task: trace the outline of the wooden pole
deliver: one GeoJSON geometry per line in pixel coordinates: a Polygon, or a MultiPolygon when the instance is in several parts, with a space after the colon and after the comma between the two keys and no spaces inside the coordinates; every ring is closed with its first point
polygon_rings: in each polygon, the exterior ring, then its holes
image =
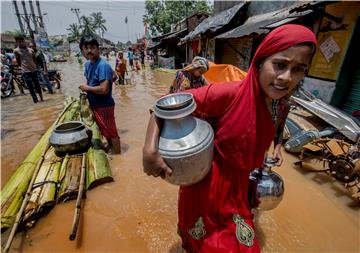
{"type": "Polygon", "coordinates": [[[45,157],[45,154],[47,150],[50,146],[49,142],[47,142],[46,146],[42,153],[41,158],[38,162],[36,166],[35,172],[34,172],[23,201],[21,207],[16,216],[16,218],[11,231],[5,247],[4,249],[4,253],[7,253],[9,250],[16,231],[19,224],[24,210],[31,195],[32,188],[42,163],[45,157]]]}
{"type": "Polygon", "coordinates": [[[77,199],[76,203],[75,210],[72,227],[71,233],[69,237],[70,241],[75,240],[77,232],[77,230],[80,218],[81,205],[81,201],[83,196],[84,190],[86,162],[86,153],[83,153],[82,162],[81,173],[80,178],[80,182],[77,199]]]}
{"type": "MultiPolygon", "coordinates": [[[[31,196],[31,192],[36,178],[40,169],[42,163],[45,157],[46,152],[50,146],[50,145],[49,141],[47,141],[40,158],[37,163],[36,167],[30,182],[26,193],[19,211],[18,212],[16,216],[16,218],[10,233],[3,252],[6,253],[9,251],[12,242],[18,226],[22,217],[23,212],[31,196]]],[[[61,113],[55,122],[54,121],[53,127],[57,126],[56,125],[64,114],[73,103],[71,101],[61,113]]]]}

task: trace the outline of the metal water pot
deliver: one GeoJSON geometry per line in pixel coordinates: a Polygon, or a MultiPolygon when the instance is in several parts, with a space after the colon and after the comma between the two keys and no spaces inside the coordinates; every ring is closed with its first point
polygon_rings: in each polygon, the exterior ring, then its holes
{"type": "Polygon", "coordinates": [[[91,145],[91,141],[92,133],[91,129],[87,128],[82,122],[78,121],[70,121],[68,122],[62,123],[56,126],[55,127],[51,135],[49,140],[50,144],[54,147],[56,155],[63,156],[67,154],[74,154],[83,152],[87,150],[91,145]]]}
{"type": "Polygon", "coordinates": [[[157,100],[154,107],[154,112],[157,117],[164,119],[163,127],[160,134],[159,145],[159,152],[167,164],[171,167],[173,171],[171,176],[166,176],[165,180],[170,183],[177,185],[189,185],[197,183],[205,177],[210,170],[212,161],[214,135],[212,127],[206,121],[192,116],[191,113],[197,108],[192,94],[188,93],[175,93],[163,97],[157,100]]]}
{"type": "Polygon", "coordinates": [[[263,167],[254,170],[250,173],[249,180],[250,178],[249,187],[249,201],[251,207],[261,211],[266,211],[271,210],[278,206],[281,201],[283,197],[284,191],[284,183],[280,175],[272,171],[271,168],[275,166],[277,161],[272,158],[268,157],[265,160],[263,167]]]}

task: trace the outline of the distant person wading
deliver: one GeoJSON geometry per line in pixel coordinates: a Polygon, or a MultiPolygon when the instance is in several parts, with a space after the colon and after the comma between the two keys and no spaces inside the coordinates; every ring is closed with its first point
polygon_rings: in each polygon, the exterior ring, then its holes
{"type": "Polygon", "coordinates": [[[28,87],[34,103],[36,103],[39,101],[35,92],[35,89],[39,96],[42,102],[43,100],[42,91],[39,82],[38,83],[37,69],[35,57],[35,53],[32,49],[27,46],[27,41],[26,43],[25,38],[23,35],[15,36],[15,42],[16,40],[17,47],[14,52],[17,62],[21,68],[22,72],[22,76],[28,87]]]}

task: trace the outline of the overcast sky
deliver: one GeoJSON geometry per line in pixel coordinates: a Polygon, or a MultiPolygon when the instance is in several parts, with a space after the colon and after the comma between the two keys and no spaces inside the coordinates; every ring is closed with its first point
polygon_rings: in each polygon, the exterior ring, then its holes
{"type": "MultiPolygon", "coordinates": [[[[40,1],[40,5],[41,11],[44,16],[44,21],[46,29],[49,35],[57,35],[68,34],[67,29],[71,23],[78,23],[76,14],[71,11],[71,8],[80,8],[80,16],[83,15],[89,16],[93,12],[102,12],[103,16],[106,21],[106,26],[108,31],[104,33],[104,37],[116,43],[118,41],[124,42],[128,41],[128,37],[132,42],[144,34],[144,26],[142,22],[142,18],[145,13],[145,6],[144,1],[119,1],[121,0],[114,1],[69,1],[65,0],[61,1],[40,1]],[[124,20],[127,15],[128,19],[128,28],[126,25],[124,20]]],[[[1,32],[8,31],[6,30],[12,31],[16,29],[20,30],[12,1],[6,0],[1,0],[1,32]]],[[[19,13],[24,14],[21,2],[19,0],[18,3],[19,13]]],[[[28,15],[30,12],[30,7],[28,1],[26,1],[26,8],[28,15]]],[[[37,8],[34,0],[33,3],[36,15],[37,15],[37,8]]]]}

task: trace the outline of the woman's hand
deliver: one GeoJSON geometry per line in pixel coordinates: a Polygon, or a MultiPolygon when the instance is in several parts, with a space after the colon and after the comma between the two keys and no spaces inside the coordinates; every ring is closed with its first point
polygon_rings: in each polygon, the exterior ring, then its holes
{"type": "Polygon", "coordinates": [[[162,119],[158,118],[153,114],[151,114],[146,134],[144,147],[143,148],[143,165],[144,171],[147,175],[156,177],[161,176],[163,179],[167,175],[171,175],[172,171],[168,166],[160,155],[158,151],[158,144],[159,140],[160,130],[162,126],[162,119]]]}
{"type": "Polygon", "coordinates": [[[274,148],[273,154],[273,158],[277,160],[276,166],[277,165],[278,166],[282,166],[281,165],[283,161],[283,158],[281,152],[281,144],[277,144],[274,148]]]}
{"type": "Polygon", "coordinates": [[[166,175],[169,176],[173,173],[169,166],[165,163],[164,159],[160,156],[159,152],[155,151],[150,151],[145,148],[143,150],[143,165],[144,171],[147,175],[156,177],[161,176],[159,177],[165,178],[166,175]]]}

